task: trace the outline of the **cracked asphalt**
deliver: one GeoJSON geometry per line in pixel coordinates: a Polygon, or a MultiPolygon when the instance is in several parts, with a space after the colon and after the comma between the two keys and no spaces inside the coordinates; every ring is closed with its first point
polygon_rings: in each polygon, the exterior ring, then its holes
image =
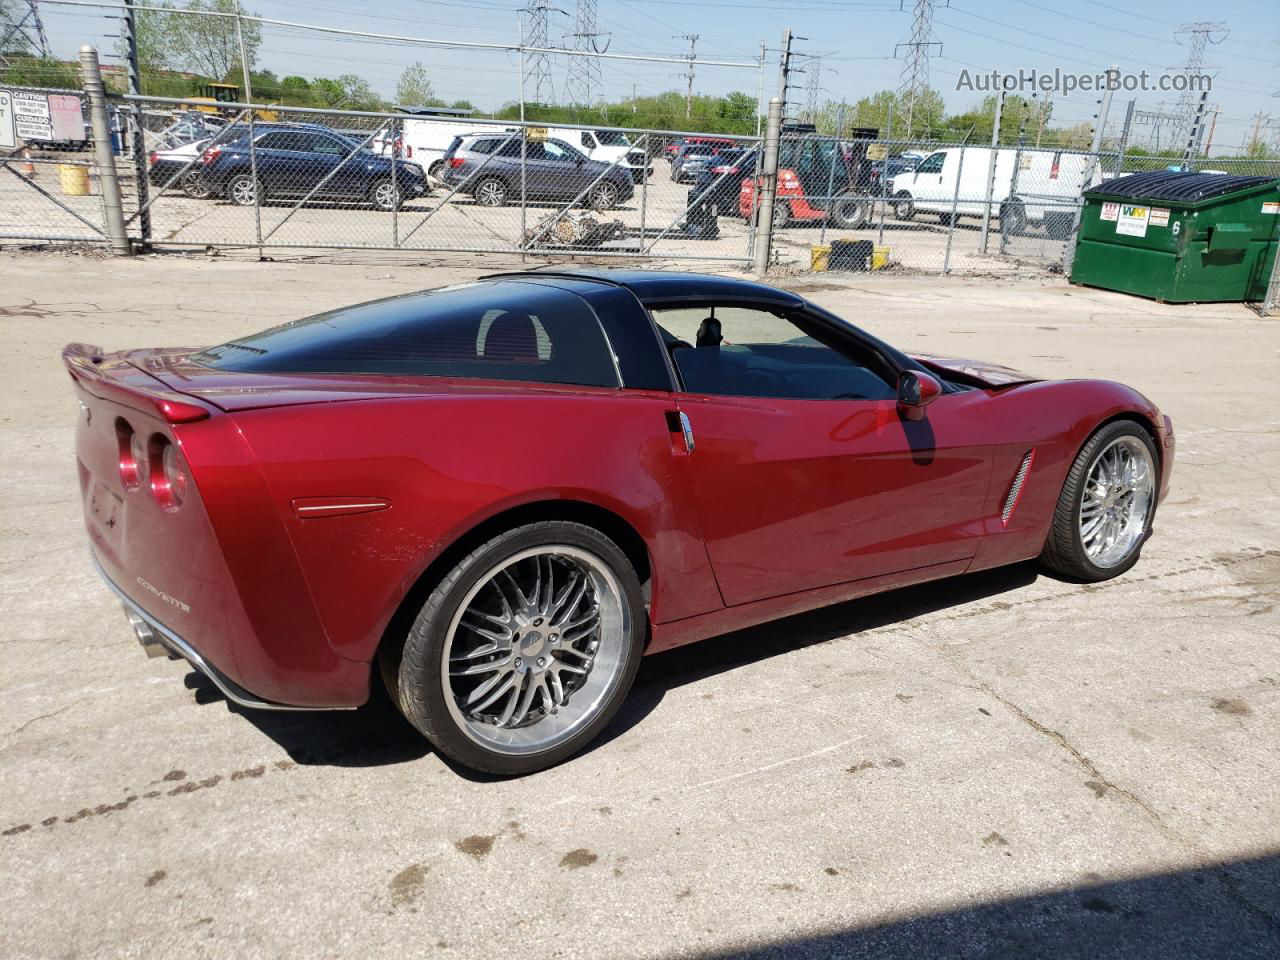
{"type": "Polygon", "coordinates": [[[1025,565],[888,594],[745,631],[648,659],[626,708],[594,749],[563,766],[523,780],[472,780],[444,764],[381,702],[354,713],[279,715],[235,712],[182,663],[147,660],[88,560],[71,449],[75,404],[57,353],[71,339],[116,347],[210,343],[332,306],[468,278],[507,265],[466,259],[424,267],[371,258],[348,264],[167,257],[122,262],[60,254],[0,254],[3,408],[0,414],[0,610],[0,860],[4,865],[2,957],[961,957],[1273,958],[1280,955],[1280,369],[1280,326],[1236,305],[1170,307],[1041,278],[797,277],[783,282],[905,348],[1000,361],[1038,374],[1122,379],[1149,394],[1175,421],[1179,446],[1171,494],[1140,564],[1121,579],[1093,587],[1061,582],[1025,565]]]}

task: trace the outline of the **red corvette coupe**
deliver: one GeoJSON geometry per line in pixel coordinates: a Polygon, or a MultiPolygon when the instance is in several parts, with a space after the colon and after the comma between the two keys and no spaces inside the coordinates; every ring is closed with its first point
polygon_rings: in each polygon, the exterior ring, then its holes
{"type": "Polygon", "coordinates": [[[795,294],[738,279],[677,273],[514,273],[335,310],[204,350],[139,350],[110,354],[76,343],[63,352],[80,402],[76,457],[92,554],[149,653],[185,658],[239,705],[277,709],[344,709],[365,703],[379,677],[410,721],[445,755],[473,768],[506,774],[533,771],[567,758],[598,734],[624,699],[643,654],[877,591],[1034,558],[1069,578],[1099,582],[1135,564],[1171,475],[1172,423],[1137,391],[1108,381],[1042,381],[1002,367],[904,354],[795,294]]]}

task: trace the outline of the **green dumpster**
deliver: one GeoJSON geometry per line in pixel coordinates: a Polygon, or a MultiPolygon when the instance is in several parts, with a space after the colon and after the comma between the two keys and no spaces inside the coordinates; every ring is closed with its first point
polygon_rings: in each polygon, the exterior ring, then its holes
{"type": "Polygon", "coordinates": [[[1108,180],[1084,193],[1084,207],[1070,279],[1074,283],[1130,293],[1164,302],[1193,302],[1262,301],[1280,240],[1280,178],[1157,171],[1108,180]]]}

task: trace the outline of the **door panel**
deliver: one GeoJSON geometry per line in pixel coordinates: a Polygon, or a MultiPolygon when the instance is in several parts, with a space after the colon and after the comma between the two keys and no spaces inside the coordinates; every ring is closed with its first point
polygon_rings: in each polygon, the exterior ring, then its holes
{"type": "Polygon", "coordinates": [[[733,605],[838,583],[973,557],[982,538],[981,514],[990,476],[990,447],[979,409],[986,395],[975,391],[939,397],[921,421],[903,421],[892,400],[811,400],[685,395],[679,404],[691,423],[696,448],[689,459],[702,528],[725,603],[733,605]]]}

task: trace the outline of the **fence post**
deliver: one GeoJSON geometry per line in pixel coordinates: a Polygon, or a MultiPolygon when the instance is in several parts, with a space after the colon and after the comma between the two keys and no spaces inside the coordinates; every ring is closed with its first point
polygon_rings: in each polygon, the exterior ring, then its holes
{"type": "Polygon", "coordinates": [[[1075,199],[1072,228],[1065,242],[1062,257],[1062,274],[1069,279],[1074,261],[1076,240],[1082,218],[1083,204],[1083,194],[1090,186],[1095,170],[1100,164],[1104,133],[1116,79],[1119,75],[1119,65],[1111,65],[1106,72],[1108,81],[1101,98],[1092,140],[1089,159],[1087,160],[1079,189],[1079,194],[1075,199]]]}
{"type": "MultiPolygon", "coordinates": [[[[138,218],[141,240],[144,247],[150,246],[152,228],[149,204],[149,184],[143,106],[139,100],[131,104],[132,124],[132,134],[129,145],[133,158],[135,173],[135,190],[140,214],[138,218]]],[[[141,96],[141,80],[138,56],[136,15],[133,6],[124,6],[122,22],[126,43],[128,92],[134,96],[141,96]]]]}
{"type": "Polygon", "coordinates": [[[1005,91],[1001,89],[996,100],[989,166],[984,201],[984,209],[980,248],[982,254],[987,255],[989,233],[997,164],[1000,126],[1005,98],[1005,91]]]}
{"type": "Polygon", "coordinates": [[[88,103],[95,151],[95,157],[105,213],[105,232],[113,253],[120,256],[130,255],[131,250],[124,222],[121,193],[111,143],[105,94],[96,49],[88,44],[80,47],[81,79],[88,103]]]}
{"type": "Polygon", "coordinates": [[[948,231],[942,271],[943,276],[948,274],[954,233],[957,219],[958,198],[963,167],[965,148],[962,143],[957,168],[956,183],[953,193],[953,200],[948,225],[948,231]]]}
{"type": "Polygon", "coordinates": [[[1259,314],[1264,317],[1269,317],[1280,308],[1280,242],[1277,242],[1271,274],[1267,290],[1264,297],[1259,314]]]}
{"type": "Polygon", "coordinates": [[[754,267],[756,276],[764,278],[770,261],[773,225],[773,209],[776,192],[779,148],[783,103],[780,97],[770,99],[763,152],[763,167],[757,199],[759,216],[754,255],[754,267]]]}

